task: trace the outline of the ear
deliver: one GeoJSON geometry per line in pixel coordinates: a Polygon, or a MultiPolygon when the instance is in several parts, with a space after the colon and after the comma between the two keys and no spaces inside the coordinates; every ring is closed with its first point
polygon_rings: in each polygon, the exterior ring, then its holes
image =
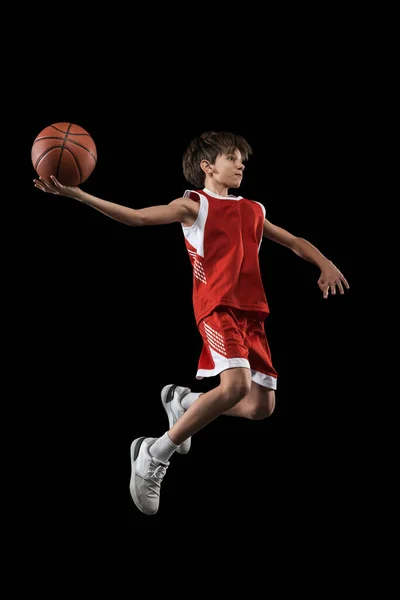
{"type": "Polygon", "coordinates": [[[205,159],[204,159],[200,162],[200,166],[204,173],[209,174],[213,171],[213,167],[209,161],[205,159]]]}

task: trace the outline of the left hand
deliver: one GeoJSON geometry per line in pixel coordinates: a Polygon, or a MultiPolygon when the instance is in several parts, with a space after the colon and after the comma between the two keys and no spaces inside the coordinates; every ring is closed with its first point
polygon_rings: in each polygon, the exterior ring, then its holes
{"type": "Polygon", "coordinates": [[[324,300],[328,297],[329,290],[332,296],[336,294],[336,285],[339,290],[340,294],[344,294],[343,283],[347,290],[350,287],[346,279],[343,275],[331,261],[328,261],[321,270],[321,273],[318,281],[318,285],[323,293],[324,300]]]}
{"type": "Polygon", "coordinates": [[[80,200],[80,194],[82,193],[79,187],[67,186],[63,185],[57,180],[55,176],[50,176],[47,180],[41,177],[38,179],[34,179],[34,186],[44,192],[53,194],[72,198],[80,200]]]}

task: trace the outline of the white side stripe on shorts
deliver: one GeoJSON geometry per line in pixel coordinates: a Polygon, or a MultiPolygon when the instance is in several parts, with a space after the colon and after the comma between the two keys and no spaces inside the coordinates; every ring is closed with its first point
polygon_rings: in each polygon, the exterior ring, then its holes
{"type": "Polygon", "coordinates": [[[224,339],[222,335],[217,332],[212,328],[204,322],[204,330],[209,344],[212,348],[226,356],[226,351],[224,343],[224,339]]]}

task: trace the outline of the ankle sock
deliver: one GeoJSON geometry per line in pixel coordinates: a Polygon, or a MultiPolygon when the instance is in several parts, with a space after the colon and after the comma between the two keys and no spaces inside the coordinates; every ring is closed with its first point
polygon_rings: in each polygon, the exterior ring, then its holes
{"type": "Polygon", "coordinates": [[[160,437],[150,446],[149,451],[152,456],[162,462],[166,463],[175,451],[177,450],[178,446],[173,443],[166,432],[163,436],[160,437]]]}
{"type": "Polygon", "coordinates": [[[181,404],[184,409],[187,410],[198,398],[202,393],[189,393],[181,400],[181,404]]]}

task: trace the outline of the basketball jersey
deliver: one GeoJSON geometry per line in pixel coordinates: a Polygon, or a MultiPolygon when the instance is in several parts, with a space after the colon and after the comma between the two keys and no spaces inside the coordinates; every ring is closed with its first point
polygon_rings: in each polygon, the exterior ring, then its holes
{"type": "Polygon", "coordinates": [[[193,269],[193,306],[196,323],[212,312],[215,307],[223,305],[249,311],[258,311],[260,320],[268,316],[269,310],[260,273],[258,254],[262,239],[265,214],[265,209],[260,203],[237,196],[220,196],[206,189],[196,191],[187,189],[184,196],[200,203],[198,217],[191,227],[182,226],[186,246],[193,269]]]}

